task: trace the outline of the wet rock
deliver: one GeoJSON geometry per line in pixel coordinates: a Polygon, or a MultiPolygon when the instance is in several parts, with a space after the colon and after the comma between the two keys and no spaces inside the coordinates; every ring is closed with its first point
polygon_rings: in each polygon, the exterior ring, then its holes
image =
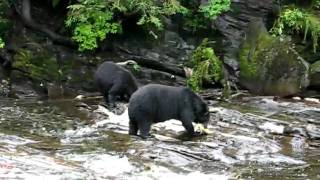
{"type": "MultiPolygon", "coordinates": [[[[33,179],[39,177],[46,177],[56,179],[166,179],[196,178],[209,179],[264,179],[280,178],[303,179],[307,177],[311,179],[317,179],[319,163],[319,140],[315,139],[318,134],[319,107],[303,102],[293,102],[279,98],[277,101],[273,101],[273,97],[245,97],[229,102],[217,102],[210,108],[211,120],[208,127],[214,134],[188,139],[176,134],[185,131],[180,122],[174,120],[153,124],[153,132],[156,136],[145,141],[138,137],[128,135],[128,116],[127,111],[119,115],[101,106],[94,105],[87,109],[96,114],[94,123],[90,124],[84,123],[79,119],[79,110],[75,113],[67,109],[76,106],[80,102],[57,100],[44,101],[33,104],[30,100],[8,101],[1,99],[0,108],[0,127],[3,131],[0,135],[0,149],[2,168],[14,165],[12,169],[0,172],[10,172],[10,174],[3,174],[4,178],[24,178],[33,179]],[[308,132],[308,136],[302,136],[294,131],[298,128],[308,132]],[[291,128],[290,134],[286,132],[286,126],[291,128]],[[284,128],[284,133],[273,133],[284,128]],[[213,115],[222,117],[215,119],[213,115]],[[54,103],[54,106],[48,104],[54,103]],[[72,126],[75,122],[76,126],[72,126]]],[[[90,106],[89,100],[87,105],[80,104],[81,108],[90,106]]],[[[125,108],[128,104],[121,104],[125,108]]]]}
{"type": "Polygon", "coordinates": [[[312,88],[319,89],[320,91],[320,61],[316,61],[318,62],[313,63],[310,68],[310,85],[312,88]]]}
{"type": "Polygon", "coordinates": [[[97,178],[120,177],[118,176],[122,174],[128,173],[134,170],[134,168],[129,161],[127,157],[123,156],[123,157],[112,155],[105,154],[103,155],[87,157],[83,165],[84,168],[92,171],[99,176],[97,178]]]}
{"type": "Polygon", "coordinates": [[[20,99],[34,97],[43,97],[47,95],[47,94],[46,90],[41,83],[37,84],[28,80],[19,78],[17,79],[12,80],[12,93],[16,99],[17,98],[20,99]]]}
{"type": "Polygon", "coordinates": [[[269,35],[261,19],[256,19],[250,22],[248,30],[246,34],[246,38],[242,46],[239,54],[240,68],[240,84],[252,92],[258,94],[281,96],[295,95],[309,85],[309,68],[308,63],[301,58],[297,52],[293,49],[293,45],[287,40],[281,40],[269,35]]]}
{"type": "Polygon", "coordinates": [[[312,124],[308,124],[306,127],[307,132],[311,139],[318,139],[319,141],[320,137],[320,130],[319,126],[314,125],[312,124]]]}
{"type": "Polygon", "coordinates": [[[308,135],[306,129],[302,127],[291,127],[287,126],[284,128],[284,132],[282,132],[286,135],[299,135],[304,137],[308,137],[308,135]]]}
{"type": "Polygon", "coordinates": [[[9,81],[4,79],[1,80],[1,77],[0,79],[0,96],[8,97],[10,95],[11,91],[11,86],[9,81]]]}

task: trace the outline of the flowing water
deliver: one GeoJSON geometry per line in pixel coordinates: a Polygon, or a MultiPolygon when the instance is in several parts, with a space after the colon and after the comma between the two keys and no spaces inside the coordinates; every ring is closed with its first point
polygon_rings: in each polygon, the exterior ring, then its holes
{"type": "Polygon", "coordinates": [[[156,137],[145,140],[136,137],[127,135],[128,123],[126,104],[119,104],[123,114],[116,115],[98,104],[100,100],[80,102],[69,99],[53,100],[21,99],[23,100],[5,99],[0,99],[0,178],[5,179],[127,179],[253,179],[320,179],[320,103],[283,100],[274,101],[271,97],[244,97],[228,102],[218,102],[210,101],[211,121],[209,127],[213,134],[187,139],[184,134],[184,130],[179,121],[172,120],[154,125],[152,133],[156,137]]]}

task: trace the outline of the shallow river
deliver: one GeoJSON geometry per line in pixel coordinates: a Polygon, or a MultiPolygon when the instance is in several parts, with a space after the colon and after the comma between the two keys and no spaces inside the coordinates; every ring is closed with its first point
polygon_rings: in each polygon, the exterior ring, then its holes
{"type": "Polygon", "coordinates": [[[229,102],[220,102],[210,101],[211,121],[209,128],[214,134],[187,139],[180,122],[173,120],[155,125],[152,132],[155,137],[145,140],[127,135],[128,127],[128,119],[125,108],[127,104],[119,104],[120,109],[125,113],[118,115],[114,114],[102,106],[98,105],[102,100],[87,101],[79,102],[69,99],[57,100],[46,100],[26,99],[22,100],[0,99],[0,179],[152,179],[202,179],[282,179],[320,179],[320,104],[311,102],[280,100],[275,101],[270,97],[243,97],[229,102]]]}

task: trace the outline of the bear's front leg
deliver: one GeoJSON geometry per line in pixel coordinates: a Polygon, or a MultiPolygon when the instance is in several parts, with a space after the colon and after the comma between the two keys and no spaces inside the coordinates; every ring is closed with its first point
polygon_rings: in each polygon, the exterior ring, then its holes
{"type": "Polygon", "coordinates": [[[196,135],[194,131],[194,128],[192,122],[194,121],[195,117],[192,111],[191,113],[190,110],[187,109],[183,111],[181,116],[181,120],[182,124],[186,130],[189,136],[193,136],[196,135]]]}
{"type": "Polygon", "coordinates": [[[110,107],[116,107],[115,103],[116,99],[116,96],[120,94],[121,94],[121,85],[118,81],[118,83],[114,84],[111,88],[108,93],[108,101],[110,105],[110,107]]]}

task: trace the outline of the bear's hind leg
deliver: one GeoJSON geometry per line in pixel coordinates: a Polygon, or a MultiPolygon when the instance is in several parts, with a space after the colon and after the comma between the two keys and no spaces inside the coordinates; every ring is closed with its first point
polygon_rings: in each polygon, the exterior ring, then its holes
{"type": "Polygon", "coordinates": [[[108,106],[108,100],[109,102],[108,97],[108,91],[106,90],[104,90],[103,96],[106,103],[108,106]]]}
{"type": "Polygon", "coordinates": [[[137,123],[135,121],[131,120],[129,122],[129,135],[137,135],[138,129],[137,123]]]}
{"type": "Polygon", "coordinates": [[[139,123],[138,126],[138,127],[140,131],[140,137],[144,139],[147,139],[148,136],[150,136],[151,123],[152,124],[150,120],[146,120],[144,121],[139,123]]]}

